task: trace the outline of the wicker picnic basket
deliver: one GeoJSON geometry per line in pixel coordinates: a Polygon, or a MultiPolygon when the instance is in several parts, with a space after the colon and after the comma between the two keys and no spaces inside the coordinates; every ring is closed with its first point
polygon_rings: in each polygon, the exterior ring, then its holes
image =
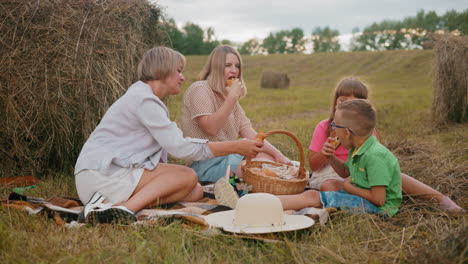
{"type": "Polygon", "coordinates": [[[262,141],[271,134],[285,134],[291,137],[296,143],[299,149],[300,157],[300,165],[298,171],[298,178],[294,178],[288,180],[270,176],[258,172],[258,170],[251,170],[254,168],[262,168],[262,164],[267,163],[273,166],[283,166],[283,164],[269,161],[259,160],[252,160],[248,157],[245,163],[242,167],[243,179],[246,184],[252,186],[251,192],[263,192],[277,195],[296,194],[303,192],[308,181],[308,174],[304,167],[304,152],[301,144],[295,135],[285,130],[274,130],[267,133],[258,133],[255,138],[255,140],[262,141]]]}

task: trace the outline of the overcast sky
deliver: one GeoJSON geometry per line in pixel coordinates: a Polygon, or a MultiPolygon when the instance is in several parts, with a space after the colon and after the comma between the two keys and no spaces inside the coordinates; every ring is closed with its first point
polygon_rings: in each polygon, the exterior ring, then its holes
{"type": "Polygon", "coordinates": [[[374,22],[379,22],[385,19],[400,20],[409,16],[415,16],[418,11],[422,9],[426,11],[436,11],[438,15],[442,15],[448,10],[454,9],[460,12],[468,8],[468,0],[283,0],[279,1],[271,0],[152,0],[162,7],[167,17],[174,18],[179,27],[183,26],[186,22],[194,23],[205,29],[213,26],[217,40],[227,39],[236,42],[244,42],[252,38],[263,39],[271,32],[298,27],[303,29],[305,35],[309,36],[314,28],[329,26],[333,29],[337,29],[343,37],[343,42],[350,38],[350,34],[355,27],[362,29],[374,22]]]}

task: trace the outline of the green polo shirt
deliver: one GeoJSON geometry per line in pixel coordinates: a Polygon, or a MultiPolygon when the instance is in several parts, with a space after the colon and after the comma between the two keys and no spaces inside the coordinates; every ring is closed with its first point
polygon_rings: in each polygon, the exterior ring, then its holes
{"type": "Polygon", "coordinates": [[[384,205],[378,208],[384,213],[390,216],[394,216],[397,212],[402,200],[402,194],[400,170],[399,164],[397,159],[386,147],[379,143],[375,136],[371,135],[358,150],[353,148],[349,150],[348,159],[344,164],[350,173],[352,183],[356,186],[363,189],[369,189],[373,186],[386,186],[386,200],[384,205]]]}

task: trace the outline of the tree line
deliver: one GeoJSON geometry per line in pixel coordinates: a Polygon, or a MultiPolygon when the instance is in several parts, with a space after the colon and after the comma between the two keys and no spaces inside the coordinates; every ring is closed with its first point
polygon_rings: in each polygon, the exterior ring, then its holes
{"type": "Polygon", "coordinates": [[[163,26],[163,31],[167,33],[165,40],[165,44],[186,55],[203,55],[210,54],[213,49],[220,44],[234,45],[228,40],[219,41],[215,39],[215,34],[214,29],[210,27],[205,30],[199,26],[193,23],[189,22],[184,25],[181,29],[178,28],[174,19],[169,19],[163,26]]]}
{"type": "MultiPolygon", "coordinates": [[[[200,55],[209,54],[218,44],[227,44],[237,46],[240,53],[245,55],[303,53],[308,49],[314,52],[337,52],[342,50],[339,40],[340,32],[327,26],[315,28],[308,37],[303,30],[297,27],[290,30],[283,30],[272,32],[264,39],[251,39],[243,43],[235,44],[228,40],[216,40],[214,29],[210,27],[205,30],[199,26],[189,22],[179,29],[173,19],[169,19],[164,26],[167,33],[166,44],[186,55],[200,55]]],[[[353,29],[353,35],[350,45],[350,51],[368,51],[410,49],[421,49],[426,41],[430,41],[434,34],[468,35],[468,8],[461,12],[451,10],[440,16],[434,11],[420,11],[413,17],[407,17],[400,21],[392,20],[384,20],[378,23],[376,22],[362,29],[357,28],[353,29]]]]}

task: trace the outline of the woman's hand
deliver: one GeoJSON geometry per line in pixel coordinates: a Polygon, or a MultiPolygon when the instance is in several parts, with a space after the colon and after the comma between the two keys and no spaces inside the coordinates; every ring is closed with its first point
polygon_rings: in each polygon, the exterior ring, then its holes
{"type": "Polygon", "coordinates": [[[264,143],[248,139],[241,139],[239,140],[227,141],[209,142],[207,143],[214,156],[217,157],[236,153],[250,158],[254,158],[259,152],[263,152],[263,147],[264,143]]]}
{"type": "Polygon", "coordinates": [[[255,158],[258,153],[263,151],[263,147],[264,143],[263,142],[247,139],[241,139],[236,141],[236,143],[238,147],[238,154],[240,154],[246,157],[251,158],[255,158]]]}
{"type": "Polygon", "coordinates": [[[324,156],[328,158],[334,155],[335,149],[336,151],[336,146],[329,141],[331,141],[335,139],[334,137],[328,137],[327,141],[326,141],[322,147],[321,152],[324,156]]]}
{"type": "Polygon", "coordinates": [[[289,165],[293,165],[289,158],[288,158],[282,154],[275,157],[275,161],[282,164],[289,165]]]}
{"type": "Polygon", "coordinates": [[[242,83],[241,83],[239,79],[237,79],[230,85],[232,86],[228,86],[226,90],[227,90],[227,98],[233,98],[237,100],[244,94],[244,87],[242,83]]]}

